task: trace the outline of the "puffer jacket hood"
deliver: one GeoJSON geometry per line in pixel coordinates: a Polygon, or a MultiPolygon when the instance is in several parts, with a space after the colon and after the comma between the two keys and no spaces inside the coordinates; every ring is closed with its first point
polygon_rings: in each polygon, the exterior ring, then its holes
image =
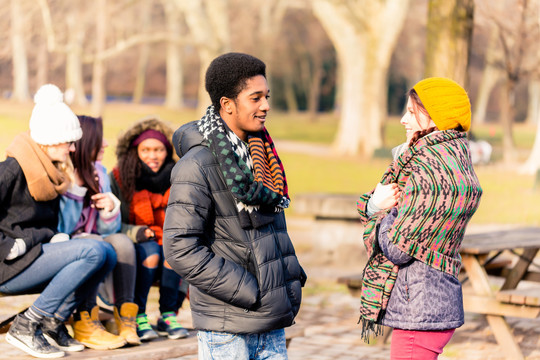
{"type": "Polygon", "coordinates": [[[197,121],[192,121],[182,126],[174,132],[172,139],[172,143],[179,158],[182,158],[189,150],[195,146],[201,145],[205,145],[205,141],[202,135],[198,130],[197,121]]]}
{"type": "MultiPolygon", "coordinates": [[[[117,158],[121,158],[125,156],[130,148],[133,141],[143,132],[147,130],[151,129],[159,131],[164,134],[172,145],[173,143],[172,137],[173,133],[173,129],[167,124],[156,116],[151,116],[140,120],[123,133],[118,137],[116,152],[117,158]]],[[[175,157],[173,153],[173,160],[175,157]]]]}

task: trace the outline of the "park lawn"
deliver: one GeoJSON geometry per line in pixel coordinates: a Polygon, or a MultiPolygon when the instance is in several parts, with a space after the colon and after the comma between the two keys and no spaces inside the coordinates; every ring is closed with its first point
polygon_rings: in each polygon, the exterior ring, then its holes
{"type": "MultiPolygon", "coordinates": [[[[294,216],[294,198],[297,193],[315,192],[361,194],[373,188],[390,162],[390,158],[379,158],[368,160],[357,157],[349,157],[319,156],[281,151],[277,148],[285,166],[293,206],[288,212],[288,216],[294,216]]],[[[540,225],[540,190],[533,190],[534,176],[520,174],[496,163],[488,166],[477,166],[476,170],[484,190],[480,207],[471,223],[484,224],[517,224],[540,225]]],[[[108,103],[104,112],[104,135],[110,146],[105,152],[104,165],[111,170],[115,163],[114,148],[119,134],[137,120],[149,116],[158,116],[176,129],[182,124],[199,117],[195,110],[176,111],[155,105],[138,105],[126,103],[108,103]]],[[[323,114],[314,120],[303,114],[290,115],[275,112],[270,114],[267,126],[275,141],[290,140],[330,145],[337,130],[337,117],[333,114],[323,114]]],[[[5,150],[16,134],[27,129],[33,104],[18,105],[5,100],[0,100],[0,158],[4,158],[5,150]]],[[[535,128],[519,124],[515,129],[515,140],[524,160],[534,140],[535,128]]],[[[386,127],[386,142],[388,150],[404,140],[403,131],[398,117],[392,117],[386,127]]],[[[501,132],[495,125],[484,125],[475,130],[476,135],[493,143],[496,149],[500,146],[501,132]]],[[[89,108],[74,108],[77,114],[90,114],[89,108]]]]}

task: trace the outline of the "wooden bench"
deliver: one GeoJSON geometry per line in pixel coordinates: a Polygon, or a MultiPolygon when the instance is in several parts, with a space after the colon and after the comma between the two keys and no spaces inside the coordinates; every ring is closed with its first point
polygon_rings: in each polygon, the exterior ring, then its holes
{"type": "MultiPolygon", "coordinates": [[[[7,332],[11,323],[19,313],[26,311],[27,307],[22,305],[20,311],[14,314],[3,315],[2,317],[0,314],[0,334],[7,332]]],[[[0,298],[11,297],[15,298],[19,297],[33,295],[37,295],[35,294],[5,294],[0,292],[0,298]]]]}
{"type": "Polygon", "coordinates": [[[532,288],[520,289],[502,290],[496,294],[496,299],[504,303],[512,304],[529,306],[534,307],[540,307],[540,287],[536,287],[532,288]]]}

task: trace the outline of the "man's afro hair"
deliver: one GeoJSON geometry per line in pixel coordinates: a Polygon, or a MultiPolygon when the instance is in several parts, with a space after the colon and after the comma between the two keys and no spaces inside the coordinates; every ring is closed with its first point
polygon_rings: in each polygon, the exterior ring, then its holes
{"type": "Polygon", "coordinates": [[[221,97],[226,97],[234,100],[244,88],[246,84],[246,80],[255,76],[260,75],[266,77],[266,64],[259,59],[253,56],[242,53],[230,52],[217,57],[210,64],[206,72],[205,83],[205,87],[217,112],[220,108],[220,101],[221,97]]]}

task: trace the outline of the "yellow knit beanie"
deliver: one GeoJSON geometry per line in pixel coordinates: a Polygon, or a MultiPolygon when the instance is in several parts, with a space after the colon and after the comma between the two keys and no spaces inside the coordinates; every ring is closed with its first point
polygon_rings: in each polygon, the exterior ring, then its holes
{"type": "Polygon", "coordinates": [[[424,106],[432,119],[439,130],[455,129],[459,124],[465,131],[469,130],[471,122],[471,105],[466,91],[457,83],[451,79],[438,77],[431,77],[423,80],[417,83],[413,88],[417,93],[424,106]]]}

